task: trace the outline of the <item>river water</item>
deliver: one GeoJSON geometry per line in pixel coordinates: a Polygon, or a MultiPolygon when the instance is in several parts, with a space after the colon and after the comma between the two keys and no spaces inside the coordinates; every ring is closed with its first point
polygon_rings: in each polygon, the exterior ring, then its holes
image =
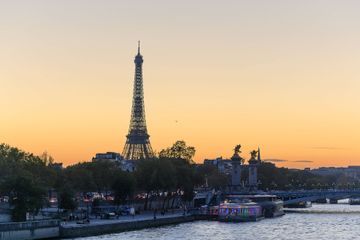
{"type": "Polygon", "coordinates": [[[186,223],[170,226],[113,234],[83,238],[79,238],[76,240],[116,240],[120,239],[133,240],[145,240],[149,239],[164,240],[182,239],[187,240],[207,240],[211,239],[222,240],[268,240],[272,239],[281,240],[330,240],[334,239],[349,240],[360,240],[360,206],[352,206],[345,204],[314,204],[312,208],[305,209],[308,211],[313,211],[316,213],[288,213],[282,217],[271,219],[265,219],[258,222],[240,223],[222,223],[214,221],[199,221],[190,223],[186,223]]]}

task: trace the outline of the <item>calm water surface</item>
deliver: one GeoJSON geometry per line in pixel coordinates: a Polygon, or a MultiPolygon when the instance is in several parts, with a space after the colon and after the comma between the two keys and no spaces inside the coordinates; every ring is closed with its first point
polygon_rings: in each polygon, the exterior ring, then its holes
{"type": "Polygon", "coordinates": [[[360,206],[351,206],[343,204],[332,205],[328,204],[324,205],[313,205],[312,209],[321,212],[333,211],[338,213],[289,213],[282,217],[273,219],[265,219],[259,222],[243,223],[223,223],[212,221],[201,221],[176,225],[122,233],[83,238],[79,238],[76,240],[115,240],[119,239],[136,240],[154,239],[159,240],[171,240],[175,239],[194,240],[207,240],[211,239],[222,240],[233,240],[237,239],[246,240],[268,239],[301,240],[303,239],[310,240],[314,239],[325,240],[339,239],[344,240],[353,240],[360,239],[360,206]]]}

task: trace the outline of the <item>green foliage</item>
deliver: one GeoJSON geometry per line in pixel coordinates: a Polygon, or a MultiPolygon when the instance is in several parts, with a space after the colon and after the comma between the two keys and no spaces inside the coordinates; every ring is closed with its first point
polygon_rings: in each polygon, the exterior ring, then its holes
{"type": "Polygon", "coordinates": [[[63,171],[64,173],[64,178],[61,179],[62,183],[60,183],[60,186],[66,184],[70,185],[75,191],[79,192],[83,192],[96,191],[98,190],[96,185],[94,181],[92,169],[94,169],[91,167],[92,163],[90,162],[87,162],[83,163],[79,163],[68,167],[63,171]]]}
{"type": "Polygon", "coordinates": [[[52,186],[54,177],[56,173],[52,168],[48,167],[46,163],[41,158],[30,153],[27,153],[19,149],[5,144],[0,144],[0,183],[10,177],[15,176],[21,171],[25,171],[31,175],[45,187],[49,187],[52,186]]]}
{"type": "MultiPolygon", "coordinates": [[[[192,159],[195,153],[195,148],[186,145],[185,141],[177,141],[174,145],[161,151],[158,158],[137,160],[136,172],[132,173],[123,172],[116,163],[108,161],[86,162],[76,164],[63,169],[53,167],[53,158],[45,152],[39,157],[5,144],[0,144],[0,194],[9,196],[14,221],[25,221],[27,213],[36,214],[44,205],[47,191],[54,188],[58,193],[59,208],[72,211],[78,206],[75,200],[75,194],[98,191],[99,193],[110,192],[114,194],[116,204],[123,204],[136,192],[147,192],[144,206],[147,206],[148,196],[162,195],[164,208],[171,197],[174,203],[176,198],[181,196],[183,201],[192,201],[194,193],[194,188],[198,186],[207,186],[214,189],[221,190],[227,187],[229,182],[229,176],[219,172],[216,166],[208,165],[194,165],[192,159]]],[[[260,182],[259,188],[263,190],[273,190],[335,188],[342,188],[360,186],[353,179],[346,175],[332,176],[318,176],[307,171],[278,168],[272,163],[262,162],[258,169],[258,175],[260,182]]],[[[245,168],[242,175],[243,181],[247,180],[248,173],[245,168]]],[[[94,201],[94,207],[98,202],[94,201]]]]}
{"type": "Polygon", "coordinates": [[[195,154],[196,151],[194,147],[188,146],[186,145],[185,141],[183,141],[182,140],[174,143],[171,147],[161,150],[159,154],[159,158],[168,158],[179,159],[183,159],[187,161],[192,163],[192,159],[195,154]]]}
{"type": "Polygon", "coordinates": [[[62,209],[70,211],[74,211],[75,210],[77,206],[77,202],[75,201],[75,197],[73,191],[68,187],[66,187],[59,192],[58,195],[59,208],[62,209]]]}
{"type": "Polygon", "coordinates": [[[56,172],[45,163],[41,158],[5,144],[0,144],[0,194],[7,195],[10,197],[10,204],[12,207],[12,217],[14,221],[22,221],[26,220],[26,213],[35,214],[41,209],[45,201],[46,189],[51,188],[54,182],[56,172]]]}
{"type": "Polygon", "coordinates": [[[112,185],[112,190],[114,194],[114,203],[118,205],[121,204],[125,204],[127,198],[131,196],[134,193],[135,189],[135,179],[133,175],[127,172],[119,172],[115,177],[115,178],[112,185]]]}
{"type": "Polygon", "coordinates": [[[99,161],[97,162],[93,162],[89,163],[89,170],[91,171],[95,186],[96,186],[98,191],[107,191],[111,189],[113,182],[114,178],[116,175],[120,170],[118,166],[113,162],[107,161],[99,161]]]}
{"type": "Polygon", "coordinates": [[[175,169],[176,184],[175,188],[182,191],[183,192],[182,197],[183,201],[191,201],[194,195],[194,187],[196,184],[196,176],[195,165],[188,163],[190,162],[184,159],[178,158],[176,159],[169,159],[172,164],[174,165],[175,169]]]}
{"type": "Polygon", "coordinates": [[[176,184],[176,172],[174,166],[169,159],[161,159],[156,158],[152,159],[147,159],[139,160],[135,174],[138,185],[139,188],[147,192],[154,191],[160,191],[169,190],[174,188],[176,184]]]}
{"type": "Polygon", "coordinates": [[[162,150],[159,154],[159,160],[165,162],[169,162],[173,166],[174,176],[171,176],[171,187],[167,188],[182,192],[182,197],[183,201],[189,201],[193,199],[194,193],[194,187],[198,182],[202,182],[199,180],[195,170],[195,165],[191,164],[194,163],[192,159],[195,154],[195,148],[190,146],[186,145],[185,141],[178,141],[170,147],[162,150]]]}
{"type": "MultiPolygon", "coordinates": [[[[164,208],[166,198],[173,195],[172,193],[177,192],[178,194],[182,193],[181,196],[184,201],[188,201],[192,200],[194,192],[194,187],[197,182],[197,177],[194,164],[191,164],[191,159],[195,152],[194,147],[187,147],[184,141],[178,141],[174,146],[165,150],[161,151],[158,158],[142,160],[138,162],[135,174],[137,180],[138,188],[143,190],[148,193],[153,192],[162,192],[167,193],[163,206],[164,208]]],[[[146,198],[145,209],[146,209],[147,200],[146,198]]]]}
{"type": "Polygon", "coordinates": [[[68,182],[75,190],[79,192],[83,192],[98,191],[98,192],[107,191],[111,189],[115,176],[121,171],[117,165],[113,162],[107,161],[98,161],[96,162],[85,162],[76,164],[68,167],[64,170],[66,178],[68,182]]]}
{"type": "Polygon", "coordinates": [[[8,193],[10,198],[9,202],[13,208],[12,209],[12,221],[26,221],[26,214],[29,213],[35,215],[41,209],[44,202],[45,197],[46,193],[45,189],[31,176],[25,172],[20,173],[19,174],[5,180],[2,185],[3,190],[8,193]]]}
{"type": "MultiPolygon", "coordinates": [[[[258,171],[258,175],[260,182],[260,189],[265,190],[279,190],[302,189],[324,189],[333,188],[337,186],[341,186],[338,182],[345,176],[319,176],[304,170],[296,170],[285,168],[277,168],[273,163],[262,162],[259,167],[258,171]]],[[[351,178],[346,180],[347,183],[351,182],[351,178]]]]}
{"type": "Polygon", "coordinates": [[[228,186],[229,182],[229,177],[225,174],[218,171],[213,171],[208,177],[208,183],[209,187],[210,187],[216,190],[221,190],[228,186]]]}
{"type": "Polygon", "coordinates": [[[207,183],[208,187],[218,190],[224,189],[228,186],[229,182],[229,178],[226,174],[219,172],[217,167],[212,165],[202,165],[197,168],[197,178],[203,186],[207,183]]]}

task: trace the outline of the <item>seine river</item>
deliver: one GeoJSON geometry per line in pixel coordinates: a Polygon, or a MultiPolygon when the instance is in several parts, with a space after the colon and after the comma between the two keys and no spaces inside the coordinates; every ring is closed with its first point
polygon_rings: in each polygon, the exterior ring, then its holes
{"type": "Polygon", "coordinates": [[[317,213],[287,213],[285,216],[273,219],[265,219],[259,222],[241,223],[222,223],[214,221],[201,221],[157,228],[148,229],[137,231],[83,238],[79,238],[76,240],[115,240],[119,239],[134,240],[145,240],[149,239],[164,240],[182,239],[187,240],[207,240],[211,239],[222,240],[260,240],[264,239],[291,240],[330,240],[335,239],[348,240],[353,240],[360,239],[360,206],[352,206],[345,204],[337,204],[315,205],[311,208],[306,209],[306,211],[314,211],[317,213]]]}

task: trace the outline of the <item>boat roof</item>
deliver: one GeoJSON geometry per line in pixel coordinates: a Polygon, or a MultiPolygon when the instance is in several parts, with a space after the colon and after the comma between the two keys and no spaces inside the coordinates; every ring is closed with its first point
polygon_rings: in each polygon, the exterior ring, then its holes
{"type": "Polygon", "coordinates": [[[231,208],[238,207],[248,207],[259,206],[258,204],[253,202],[248,202],[250,203],[222,203],[220,204],[220,208],[227,207],[225,208],[229,207],[231,208]]]}
{"type": "Polygon", "coordinates": [[[226,195],[226,197],[247,198],[268,198],[273,197],[271,198],[277,197],[276,195],[264,194],[257,194],[259,195],[255,194],[255,195],[250,194],[246,195],[238,194],[239,195],[235,194],[231,194],[233,195],[226,195]]]}

